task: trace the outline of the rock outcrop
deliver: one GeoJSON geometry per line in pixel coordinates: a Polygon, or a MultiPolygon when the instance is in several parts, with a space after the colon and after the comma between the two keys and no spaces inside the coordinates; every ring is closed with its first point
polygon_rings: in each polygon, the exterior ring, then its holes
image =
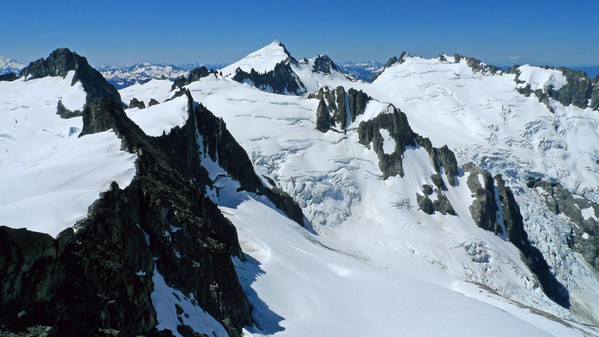
{"type": "Polygon", "coordinates": [[[313,71],[318,73],[325,74],[331,74],[333,70],[334,72],[343,73],[331,59],[326,55],[320,55],[314,59],[313,71]]]}
{"type": "Polygon", "coordinates": [[[187,78],[185,76],[181,76],[176,79],[175,80],[170,90],[174,90],[180,88],[194,82],[198,81],[202,78],[207,77],[212,74],[216,75],[217,71],[212,69],[208,70],[205,66],[200,66],[202,67],[192,69],[187,78]]]}
{"type": "Polygon", "coordinates": [[[145,104],[143,101],[139,101],[137,98],[133,97],[130,101],[129,106],[129,108],[133,108],[144,109],[146,108],[145,104]]]}
{"type": "Polygon", "coordinates": [[[364,113],[367,104],[372,98],[362,91],[351,88],[346,92],[343,86],[339,86],[333,90],[325,86],[315,93],[308,96],[308,98],[315,98],[320,100],[324,106],[319,105],[317,109],[317,124],[320,116],[323,116],[323,110],[322,109],[326,107],[331,120],[329,128],[323,128],[325,120],[321,118],[320,129],[317,125],[318,130],[325,132],[334,126],[342,130],[346,130],[352,122],[354,122],[357,116],[364,113]]]}
{"type": "Polygon", "coordinates": [[[265,73],[259,73],[252,69],[249,73],[239,69],[237,69],[232,79],[240,83],[250,83],[261,90],[280,94],[297,95],[303,95],[306,91],[305,87],[297,75],[292,69],[289,61],[283,61],[275,65],[274,69],[265,73]]]}
{"type": "Polygon", "coordinates": [[[561,215],[566,217],[570,223],[570,231],[568,241],[570,248],[581,254],[587,262],[597,270],[599,270],[599,205],[583,197],[575,196],[560,184],[556,182],[550,182],[539,179],[530,178],[527,184],[528,187],[535,189],[544,200],[549,209],[557,215],[561,215]]]}
{"type": "Polygon", "coordinates": [[[469,173],[467,184],[473,195],[474,200],[469,209],[475,223],[481,228],[492,232],[511,243],[519,249],[522,255],[522,259],[537,278],[545,294],[555,302],[566,308],[570,307],[569,293],[565,287],[556,279],[541,252],[532,245],[524,228],[524,222],[518,205],[510,188],[506,186],[500,174],[493,177],[486,171],[471,163],[467,163],[461,167],[465,172],[469,173]]]}

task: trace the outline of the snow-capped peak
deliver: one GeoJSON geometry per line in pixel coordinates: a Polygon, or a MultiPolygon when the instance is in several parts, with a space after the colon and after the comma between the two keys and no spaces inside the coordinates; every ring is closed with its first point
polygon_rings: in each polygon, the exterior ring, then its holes
{"type": "Polygon", "coordinates": [[[281,62],[291,58],[291,56],[282,43],[276,40],[275,40],[268,45],[256,51],[249,54],[240,60],[228,66],[221,69],[224,76],[227,76],[235,73],[236,69],[239,68],[244,71],[249,72],[253,69],[260,74],[274,69],[275,65],[281,62]]]}
{"type": "Polygon", "coordinates": [[[25,65],[20,63],[20,62],[13,60],[3,56],[0,56],[0,74],[2,74],[10,72],[17,72],[17,73],[25,67],[25,65]]]}

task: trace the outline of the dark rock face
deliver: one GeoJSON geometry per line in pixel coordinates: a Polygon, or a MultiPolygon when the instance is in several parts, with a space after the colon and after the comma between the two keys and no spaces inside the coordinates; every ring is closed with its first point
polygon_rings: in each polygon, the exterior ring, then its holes
{"type": "Polygon", "coordinates": [[[97,98],[104,97],[108,97],[120,103],[121,99],[120,95],[116,89],[112,85],[108,83],[100,73],[89,65],[86,58],[82,57],[66,48],[60,48],[51,53],[49,57],[45,59],[40,59],[31,63],[20,72],[19,78],[24,77],[28,80],[50,76],[55,76],[66,77],[69,71],[74,70],[75,72],[71,86],[80,81],[87,95],[86,100],[87,105],[97,98]]]}
{"type": "Polygon", "coordinates": [[[84,111],[84,135],[113,128],[122,141],[124,149],[138,154],[137,174],[129,186],[121,190],[115,183],[89,209],[88,217],[76,224],[77,232],[67,229],[56,238],[24,230],[0,229],[0,284],[3,294],[0,304],[0,325],[6,330],[15,332],[49,328],[56,336],[165,335],[156,330],[156,314],[151,297],[154,286],[152,277],[157,271],[163,276],[168,286],[194,296],[200,306],[223,324],[230,336],[239,336],[243,326],[252,324],[249,304],[236,275],[230,256],[243,258],[234,226],[221,214],[217,206],[204,196],[203,190],[191,182],[192,178],[173,165],[178,159],[163,150],[153,138],[146,136],[138,126],[127,118],[119,103],[104,96],[89,104],[84,111]]]}
{"type": "Polygon", "coordinates": [[[201,165],[202,157],[208,157],[219,164],[229,175],[233,179],[239,182],[242,190],[266,196],[273,204],[293,220],[302,226],[304,217],[300,207],[294,199],[287,194],[275,188],[271,190],[265,186],[253,170],[253,165],[246,152],[237,142],[226,128],[226,124],[222,119],[215,116],[201,104],[195,104],[190,93],[186,91],[190,115],[187,122],[182,128],[176,127],[169,134],[156,140],[163,150],[171,155],[179,169],[188,174],[204,186],[212,184],[205,169],[201,165]],[[201,143],[199,148],[196,131],[201,135],[201,143]]]}
{"type": "Polygon", "coordinates": [[[5,74],[0,75],[0,81],[13,81],[17,79],[17,75],[14,73],[10,72],[5,74]]]}
{"type": "Polygon", "coordinates": [[[358,130],[359,138],[359,142],[366,146],[373,144],[373,148],[379,159],[379,167],[383,173],[384,178],[391,176],[399,175],[403,177],[403,166],[402,162],[403,154],[408,146],[418,146],[415,139],[416,135],[409,126],[406,115],[398,109],[394,108],[392,114],[381,114],[370,120],[360,123],[358,130]],[[383,146],[383,138],[380,132],[383,128],[387,130],[395,142],[396,146],[394,152],[390,154],[384,153],[383,146]]]}
{"type": "Polygon", "coordinates": [[[545,199],[546,205],[557,215],[563,214],[569,219],[571,226],[568,244],[573,250],[580,253],[590,265],[599,271],[599,222],[592,216],[585,218],[582,213],[583,209],[592,214],[599,215],[599,205],[584,198],[576,197],[566,189],[559,183],[553,183],[538,179],[530,178],[527,184],[530,188],[542,188],[546,193],[540,195],[545,199]]]}
{"type": "Polygon", "coordinates": [[[599,76],[598,76],[593,79],[592,90],[590,108],[594,110],[599,110],[599,76]]]}
{"type": "Polygon", "coordinates": [[[216,70],[212,69],[208,70],[205,66],[201,66],[201,67],[193,69],[190,73],[187,78],[183,76],[178,77],[174,82],[170,90],[174,90],[180,88],[193,82],[199,81],[201,78],[209,76],[211,74],[217,74],[216,70]]]}
{"type": "MultiPolygon", "coordinates": [[[[346,130],[350,123],[355,121],[356,117],[364,113],[367,104],[372,98],[361,90],[360,91],[350,88],[347,93],[342,86],[338,86],[335,90],[332,90],[328,87],[321,88],[317,93],[309,95],[308,98],[318,98],[324,105],[327,108],[330,116],[332,113],[332,122],[331,126],[338,126],[341,130],[346,130]]],[[[318,119],[318,112],[320,108],[320,102],[317,111],[317,121],[318,119]]]]}
{"type": "Polygon", "coordinates": [[[470,173],[467,179],[467,185],[473,194],[474,200],[469,209],[474,221],[478,226],[495,234],[501,236],[505,236],[503,219],[500,217],[499,206],[497,202],[498,198],[496,191],[495,181],[489,172],[480,168],[472,163],[468,163],[461,167],[466,172],[470,173]],[[483,183],[480,182],[480,177],[482,177],[483,183]]]}
{"type": "Polygon", "coordinates": [[[152,106],[160,104],[160,102],[159,102],[153,98],[151,99],[150,100],[148,106],[152,106]]]}
{"type": "Polygon", "coordinates": [[[435,211],[435,209],[433,201],[427,196],[422,196],[419,194],[417,194],[417,202],[420,209],[427,214],[432,215],[435,211]]]}
{"type": "Polygon", "coordinates": [[[74,111],[72,111],[68,109],[63,105],[62,100],[59,100],[57,104],[57,113],[61,118],[65,119],[82,116],[82,112],[78,110],[74,111]]]}
{"type": "Polygon", "coordinates": [[[322,132],[326,132],[330,129],[331,125],[331,116],[329,112],[328,108],[325,102],[321,99],[317,108],[316,121],[316,129],[322,132]]]}
{"type": "Polygon", "coordinates": [[[558,304],[566,308],[570,308],[569,295],[568,290],[556,279],[541,252],[531,244],[525,231],[522,217],[518,205],[510,188],[505,186],[504,182],[500,175],[494,176],[497,186],[497,192],[502,208],[502,213],[507,233],[508,240],[520,250],[523,256],[523,260],[538,278],[543,290],[548,297],[558,304]]]}
{"type": "Polygon", "coordinates": [[[470,57],[466,57],[458,54],[454,54],[454,62],[459,63],[462,59],[466,60],[467,65],[472,69],[474,73],[488,73],[493,74],[502,72],[500,68],[493,65],[488,65],[483,63],[479,60],[475,58],[470,57]]]}
{"type": "Polygon", "coordinates": [[[306,90],[304,85],[292,69],[289,62],[283,61],[278,63],[273,70],[265,73],[258,73],[253,69],[248,73],[239,69],[236,72],[232,79],[240,83],[249,82],[261,90],[269,91],[280,94],[302,95],[306,90]]]}
{"type": "Polygon", "coordinates": [[[315,60],[313,68],[313,71],[316,72],[324,74],[331,74],[331,71],[335,71],[341,73],[343,73],[337,66],[328,56],[324,55],[319,55],[315,60]]]}
{"type": "Polygon", "coordinates": [[[132,98],[129,104],[129,108],[134,108],[145,109],[146,107],[144,102],[142,101],[140,101],[134,97],[135,98],[132,98]]]}
{"type": "Polygon", "coordinates": [[[455,178],[458,174],[457,159],[456,161],[455,154],[445,145],[438,149],[433,149],[434,155],[438,162],[443,168],[444,172],[448,178],[448,181],[451,186],[455,186],[455,178]]]}
{"type": "Polygon", "coordinates": [[[506,239],[520,250],[522,254],[522,259],[538,279],[545,294],[555,302],[568,309],[570,305],[568,291],[553,275],[549,266],[540,251],[531,244],[525,230],[522,216],[518,205],[510,188],[505,186],[505,183],[500,175],[493,177],[486,171],[470,162],[461,167],[466,172],[470,173],[467,184],[475,199],[470,207],[470,211],[476,224],[483,229],[490,231],[506,239]],[[479,181],[481,175],[483,183],[479,181]]]}

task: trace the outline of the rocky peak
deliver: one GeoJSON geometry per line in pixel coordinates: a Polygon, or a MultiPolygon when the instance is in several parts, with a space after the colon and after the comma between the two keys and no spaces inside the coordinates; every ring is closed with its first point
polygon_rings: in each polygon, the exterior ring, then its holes
{"type": "Polygon", "coordinates": [[[314,61],[313,71],[316,72],[324,74],[331,74],[332,70],[337,72],[342,73],[342,72],[332,60],[326,55],[319,55],[314,61]]]}
{"type": "Polygon", "coordinates": [[[66,48],[59,48],[54,51],[45,59],[39,59],[31,63],[20,72],[19,78],[23,77],[27,80],[51,76],[66,77],[69,71],[75,71],[71,85],[80,82],[87,94],[86,101],[86,105],[100,97],[109,97],[113,100],[122,104],[119,92],[110,84],[109,84],[99,72],[90,66],[85,57],[80,56],[66,48]]]}
{"type": "Polygon", "coordinates": [[[289,61],[281,61],[275,65],[274,69],[265,73],[259,73],[253,69],[248,73],[239,68],[236,71],[233,80],[241,83],[250,82],[256,87],[262,90],[280,94],[302,95],[306,90],[304,85],[291,67],[289,61]]]}
{"type": "Polygon", "coordinates": [[[197,67],[192,70],[189,74],[187,78],[183,76],[178,77],[174,82],[170,90],[174,90],[180,88],[193,82],[199,81],[201,78],[209,76],[211,74],[217,74],[217,71],[213,69],[208,70],[205,66],[200,66],[202,67],[197,67]]]}

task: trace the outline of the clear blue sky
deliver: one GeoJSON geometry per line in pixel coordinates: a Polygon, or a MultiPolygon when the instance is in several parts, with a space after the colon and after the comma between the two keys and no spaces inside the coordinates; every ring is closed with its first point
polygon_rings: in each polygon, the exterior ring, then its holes
{"type": "Polygon", "coordinates": [[[433,57],[443,52],[450,54],[457,53],[478,58],[488,63],[506,65],[525,63],[574,66],[599,64],[599,0],[543,1],[452,1],[430,0],[365,2],[361,1],[265,1],[255,0],[233,1],[151,1],[80,0],[76,1],[7,1],[0,6],[3,11],[0,21],[0,54],[25,63],[47,55],[57,47],[67,47],[88,58],[92,64],[119,64],[143,62],[186,63],[230,63],[276,39],[284,43],[297,59],[326,53],[336,62],[351,60],[375,60],[383,62],[404,50],[413,55],[433,57]]]}

